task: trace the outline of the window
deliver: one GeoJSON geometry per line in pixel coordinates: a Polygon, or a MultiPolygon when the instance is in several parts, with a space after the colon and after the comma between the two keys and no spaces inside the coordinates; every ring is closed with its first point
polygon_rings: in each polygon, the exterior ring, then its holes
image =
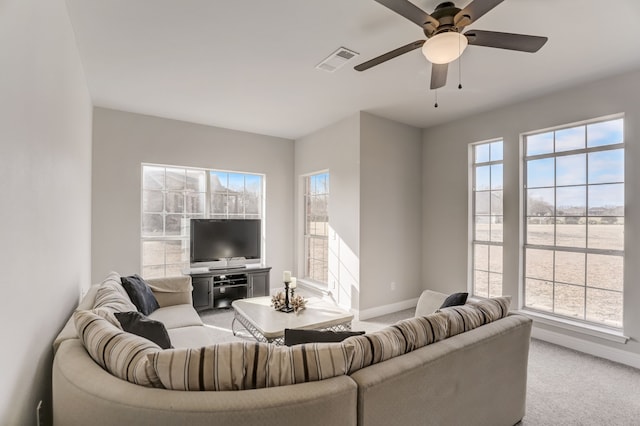
{"type": "Polygon", "coordinates": [[[326,285],[328,281],[328,246],[329,224],[328,210],[329,194],[329,172],[318,173],[304,177],[304,276],[308,279],[326,285]]]}
{"type": "Polygon", "coordinates": [[[258,175],[235,173],[216,171],[210,171],[210,191],[211,195],[210,208],[210,216],[213,218],[229,218],[260,219],[262,216],[262,176],[258,175]]]}
{"type": "Polygon", "coordinates": [[[623,294],[624,217],[624,151],[623,118],[616,118],[526,135],[524,141],[525,240],[524,247],[524,307],[561,316],[618,328],[622,328],[623,294]]]}
{"type": "Polygon", "coordinates": [[[142,275],[148,278],[181,275],[181,271],[189,266],[189,224],[191,218],[262,218],[263,192],[263,175],[236,173],[212,170],[149,165],[142,165],[142,216],[141,221],[142,275]]]}
{"type": "Polygon", "coordinates": [[[471,170],[472,188],[471,192],[472,248],[472,294],[481,297],[493,297],[502,295],[503,269],[503,153],[503,140],[489,142],[472,145],[472,165],[471,170]]]}

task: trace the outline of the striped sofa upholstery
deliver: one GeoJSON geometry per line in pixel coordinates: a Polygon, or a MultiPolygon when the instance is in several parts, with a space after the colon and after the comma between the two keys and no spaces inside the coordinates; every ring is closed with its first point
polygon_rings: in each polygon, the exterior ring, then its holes
{"type": "Polygon", "coordinates": [[[359,336],[351,337],[342,342],[346,345],[352,345],[355,349],[349,374],[360,369],[412,351],[419,348],[443,339],[447,337],[447,315],[440,313],[435,313],[430,315],[412,318],[400,321],[379,331],[359,336]]]}
{"type": "Polygon", "coordinates": [[[148,361],[147,355],[161,351],[159,346],[147,339],[122,331],[100,316],[90,311],[80,310],[73,314],[77,333],[85,348],[93,360],[106,370],[117,377],[139,385],[154,387],[162,387],[162,384],[148,361]]]}
{"type": "Polygon", "coordinates": [[[114,315],[117,312],[123,312],[138,311],[137,307],[133,304],[121,283],[119,274],[112,272],[100,285],[97,290],[93,307],[95,313],[104,318],[115,326],[121,329],[121,325],[114,315]]]}
{"type": "Polygon", "coordinates": [[[353,347],[337,343],[323,343],[305,344],[288,347],[256,342],[229,342],[200,348],[166,350],[149,354],[148,358],[164,387],[168,389],[191,391],[221,391],[266,388],[321,380],[346,374],[350,366],[353,353],[353,347]]]}
{"type": "Polygon", "coordinates": [[[511,300],[511,296],[503,296],[501,297],[496,297],[487,299],[483,299],[479,301],[470,301],[469,304],[478,308],[486,317],[489,322],[495,321],[508,315],[511,300]]]}
{"type": "Polygon", "coordinates": [[[127,304],[116,283],[104,282],[98,291],[96,302],[98,314],[91,311],[77,311],[74,316],[77,332],[89,354],[96,362],[113,375],[136,384],[178,390],[201,390],[222,391],[266,388],[321,380],[354,372],[363,368],[401,355],[502,318],[507,315],[510,303],[509,296],[469,302],[465,305],[443,308],[432,314],[404,320],[379,331],[349,338],[340,343],[316,343],[284,347],[256,342],[229,342],[205,347],[162,350],[149,340],[122,331],[100,315],[122,309],[133,310],[127,304]]]}
{"type": "Polygon", "coordinates": [[[507,296],[475,301],[471,301],[465,305],[443,308],[430,315],[417,317],[401,321],[380,331],[346,339],[345,344],[353,345],[355,349],[352,363],[349,373],[409,352],[424,346],[473,329],[501,318],[507,315],[511,298],[507,296]]]}
{"type": "Polygon", "coordinates": [[[510,296],[503,296],[494,298],[471,301],[464,305],[444,308],[438,311],[446,316],[447,326],[447,337],[451,337],[456,335],[476,328],[504,317],[508,314],[511,298],[510,296]]]}

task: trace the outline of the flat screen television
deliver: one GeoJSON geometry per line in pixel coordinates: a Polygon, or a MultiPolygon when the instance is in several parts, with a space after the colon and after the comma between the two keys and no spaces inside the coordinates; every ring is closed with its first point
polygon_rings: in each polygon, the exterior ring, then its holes
{"type": "Polygon", "coordinates": [[[261,255],[261,220],[257,219],[190,219],[190,263],[209,262],[233,258],[260,259],[261,255]]]}

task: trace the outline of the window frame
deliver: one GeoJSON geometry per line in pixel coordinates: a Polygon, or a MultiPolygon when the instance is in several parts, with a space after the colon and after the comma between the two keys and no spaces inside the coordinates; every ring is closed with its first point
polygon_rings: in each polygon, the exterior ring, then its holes
{"type": "Polygon", "coordinates": [[[491,225],[492,216],[502,216],[502,224],[504,224],[504,138],[497,138],[469,144],[469,207],[469,263],[468,268],[469,272],[468,287],[469,292],[472,296],[481,298],[501,296],[504,283],[504,227],[501,241],[493,241],[491,226],[488,231],[488,240],[477,240],[477,217],[482,216],[489,217],[489,225],[491,225]],[[503,183],[499,190],[502,194],[502,200],[501,215],[492,215],[492,194],[499,189],[492,188],[492,181],[491,167],[495,165],[501,165],[503,169],[501,178],[503,183]],[[491,152],[491,144],[501,143],[502,155],[499,159],[492,160],[490,153],[489,161],[477,162],[477,147],[485,145],[489,146],[489,153],[491,152]],[[477,215],[477,192],[485,192],[489,194],[489,210],[487,215],[477,215]],[[487,270],[476,269],[477,245],[487,245],[487,270]],[[477,168],[489,166],[489,188],[480,190],[477,183],[477,168]],[[485,272],[487,276],[487,289],[486,294],[477,294],[476,289],[476,272],[485,272]],[[491,269],[491,247],[500,247],[502,254],[500,258],[500,273],[491,269]],[[491,294],[491,279],[493,275],[500,275],[500,294],[491,294]]]}
{"type": "Polygon", "coordinates": [[[302,268],[303,280],[307,281],[324,288],[328,288],[329,280],[329,225],[330,185],[330,173],[328,169],[307,174],[302,175],[302,254],[302,268]],[[308,209],[309,205],[308,198],[312,196],[316,197],[321,196],[326,197],[326,235],[316,234],[308,232],[309,227],[307,221],[308,217],[310,217],[308,209]],[[326,192],[311,194],[309,189],[311,178],[326,175],[326,192]],[[308,240],[312,238],[318,239],[323,241],[323,258],[318,258],[312,257],[309,248],[310,244],[308,240]],[[311,276],[312,272],[309,270],[311,261],[323,263],[325,272],[324,276],[325,280],[317,279],[311,276]]]}
{"type": "MultiPolygon", "coordinates": [[[[193,218],[258,218],[262,220],[262,237],[261,260],[265,258],[264,226],[266,201],[265,193],[266,185],[266,175],[260,173],[244,172],[216,169],[212,169],[149,163],[141,163],[140,171],[141,175],[140,187],[140,270],[142,275],[149,278],[168,277],[167,272],[174,273],[177,268],[181,271],[190,267],[189,255],[190,245],[190,238],[188,222],[181,224],[181,233],[177,235],[145,235],[144,226],[144,216],[150,212],[145,212],[145,191],[157,191],[163,193],[163,209],[161,213],[163,217],[167,215],[166,204],[166,192],[181,192],[185,203],[187,193],[194,193],[186,188],[180,191],[167,189],[166,184],[167,169],[182,170],[186,176],[189,171],[204,173],[204,191],[196,191],[204,196],[204,204],[202,213],[189,213],[185,204],[180,214],[182,221],[193,218]],[[227,205],[225,214],[212,213],[212,206],[213,194],[211,186],[211,173],[221,173],[243,175],[246,183],[246,176],[255,176],[260,179],[259,190],[259,214],[246,213],[246,209],[243,203],[243,214],[230,214],[227,205]],[[182,241],[181,253],[182,261],[178,263],[167,263],[166,245],[164,255],[164,264],[145,264],[145,243],[152,242],[159,242],[163,243],[182,241]],[[145,167],[164,168],[164,181],[163,188],[155,190],[146,188],[144,183],[145,167]],[[154,268],[162,268],[162,274],[148,274],[144,272],[154,268]]],[[[163,219],[163,234],[166,234],[165,223],[163,219]]]]}
{"type": "Polygon", "coordinates": [[[542,317],[555,318],[561,322],[574,323],[583,327],[600,328],[617,333],[624,329],[624,231],[626,227],[625,213],[626,197],[623,198],[622,215],[610,217],[622,218],[623,233],[621,250],[609,248],[589,248],[589,239],[590,217],[609,217],[608,215],[596,216],[589,215],[589,188],[604,185],[622,184],[623,194],[626,188],[626,176],[622,174],[622,181],[589,182],[589,153],[623,150],[623,163],[626,158],[626,139],[624,130],[625,114],[615,114],[521,134],[522,152],[521,161],[522,179],[520,188],[522,204],[520,217],[522,237],[520,254],[522,265],[519,282],[520,288],[520,309],[542,317]],[[584,278],[582,284],[560,282],[558,284],[579,287],[585,290],[582,305],[582,318],[557,312],[555,308],[556,304],[557,267],[556,252],[565,253],[575,253],[584,255],[584,278]],[[553,245],[528,243],[530,220],[528,189],[553,189],[553,215],[547,216],[553,224],[553,245]],[[621,257],[621,290],[609,289],[588,285],[589,254],[595,255],[616,256],[621,257]],[[608,291],[621,294],[620,326],[605,322],[587,319],[588,315],[588,289],[608,291]],[[618,143],[589,147],[587,130],[590,125],[622,119],[622,142],[618,143]],[[585,155],[585,183],[564,184],[558,185],[558,176],[556,158],[585,155]],[[557,228],[560,223],[558,219],[574,218],[585,217],[584,247],[574,246],[558,245],[558,237],[557,228]],[[558,214],[557,188],[578,188],[584,186],[584,214],[575,216],[558,214]],[[553,268],[551,281],[527,276],[527,249],[549,251],[553,260],[553,268]],[[551,298],[552,306],[551,310],[538,309],[527,305],[527,279],[549,282],[553,288],[551,298]],[[549,159],[554,158],[554,174],[552,186],[528,186],[529,161],[549,159]],[[556,151],[556,131],[584,127],[584,147],[556,151]],[[553,151],[549,153],[527,155],[527,141],[529,137],[553,132],[553,151]]]}

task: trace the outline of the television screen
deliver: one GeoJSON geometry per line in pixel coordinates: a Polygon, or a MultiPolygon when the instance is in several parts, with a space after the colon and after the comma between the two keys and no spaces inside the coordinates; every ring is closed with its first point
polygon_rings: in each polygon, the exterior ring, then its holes
{"type": "Polygon", "coordinates": [[[259,259],[261,255],[261,220],[257,219],[191,219],[190,226],[190,259],[191,263],[215,261],[225,259],[243,257],[247,259],[259,259]]]}

